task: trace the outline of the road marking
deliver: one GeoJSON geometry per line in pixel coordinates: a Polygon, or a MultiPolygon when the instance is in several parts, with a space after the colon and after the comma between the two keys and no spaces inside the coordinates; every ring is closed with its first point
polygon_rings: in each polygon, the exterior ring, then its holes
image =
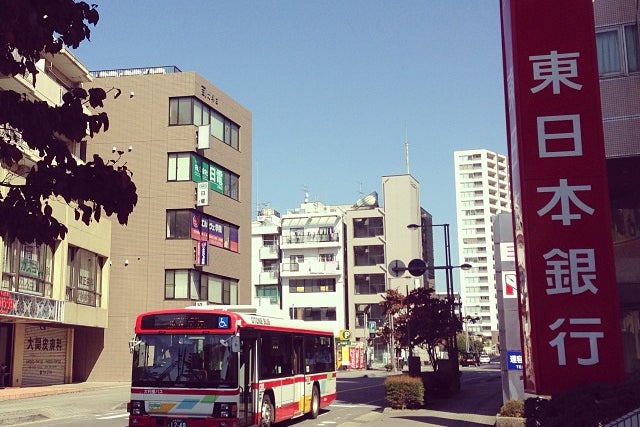
{"type": "Polygon", "coordinates": [[[120,418],[124,418],[129,416],[129,413],[127,412],[123,413],[120,413],[111,415],[107,415],[96,417],[96,419],[103,420],[120,418]]]}

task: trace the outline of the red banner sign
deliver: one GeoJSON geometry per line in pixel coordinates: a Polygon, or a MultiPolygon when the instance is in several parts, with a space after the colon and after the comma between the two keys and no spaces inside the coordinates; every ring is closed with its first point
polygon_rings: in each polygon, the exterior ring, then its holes
{"type": "Polygon", "coordinates": [[[525,390],[531,393],[552,395],[584,383],[620,381],[624,377],[620,324],[613,253],[611,240],[609,203],[604,150],[592,0],[501,0],[507,123],[512,182],[513,210],[523,335],[523,355],[525,390]]]}

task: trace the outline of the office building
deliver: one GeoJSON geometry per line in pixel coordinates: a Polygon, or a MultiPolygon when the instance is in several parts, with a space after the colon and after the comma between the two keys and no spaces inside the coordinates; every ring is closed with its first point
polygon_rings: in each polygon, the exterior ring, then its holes
{"type": "MultiPolygon", "coordinates": [[[[2,238],[0,259],[2,263],[2,282],[0,288],[0,364],[7,368],[0,370],[0,386],[32,386],[69,383],[83,378],[88,367],[88,355],[99,348],[88,348],[85,337],[102,335],[108,325],[107,311],[109,307],[110,279],[111,222],[105,218],[93,222],[88,226],[74,218],[74,209],[58,199],[51,199],[47,201],[53,209],[53,216],[68,229],[66,236],[52,247],[2,238]]],[[[36,65],[38,72],[36,82],[29,76],[0,76],[0,90],[12,90],[32,101],[43,101],[52,106],[61,105],[64,93],[94,80],[88,71],[68,50],[64,49],[56,55],[46,54],[36,65]]],[[[5,183],[23,184],[27,173],[39,159],[38,153],[30,148],[24,141],[17,140],[15,144],[25,157],[10,169],[7,165],[0,166],[0,180],[5,183]]],[[[75,143],[69,141],[66,145],[79,163],[85,161],[86,142],[75,143]]],[[[11,130],[5,125],[0,130],[3,134],[11,130]]],[[[3,195],[7,195],[7,187],[2,188],[3,195]]]]}
{"type": "Polygon", "coordinates": [[[640,368],[640,280],[640,195],[638,188],[640,177],[640,45],[638,41],[638,12],[636,3],[610,0],[595,0],[593,4],[596,29],[596,35],[605,149],[608,175],[612,217],[612,231],[622,330],[625,366],[625,372],[633,372],[640,368]]]}
{"type": "Polygon", "coordinates": [[[195,72],[182,72],[176,67],[140,68],[96,71],[91,86],[99,86],[110,92],[104,106],[110,117],[110,131],[98,135],[87,150],[108,159],[121,159],[132,173],[137,188],[138,202],[125,227],[114,223],[112,230],[111,282],[108,327],[101,334],[86,334],[82,344],[96,350],[87,359],[87,379],[99,381],[130,379],[131,362],[128,345],[137,315],[146,310],[184,307],[198,303],[225,304],[250,303],[250,284],[251,164],[252,142],[251,113],[222,91],[195,72]],[[122,95],[114,99],[113,93],[122,95]]]}
{"type": "Polygon", "coordinates": [[[377,192],[373,192],[348,205],[326,205],[318,201],[310,201],[307,195],[299,208],[292,209],[281,215],[270,208],[261,209],[252,225],[253,247],[253,272],[254,304],[282,315],[315,322],[333,330],[337,338],[341,331],[349,331],[349,344],[340,345],[339,363],[361,368],[366,360],[381,363],[389,358],[387,346],[375,338],[376,330],[386,322],[379,303],[387,289],[394,289],[404,294],[419,286],[435,286],[433,270],[428,270],[423,276],[415,277],[406,272],[395,278],[389,271],[388,266],[391,260],[400,260],[406,265],[414,258],[421,258],[433,265],[432,215],[420,207],[420,186],[412,175],[382,176],[382,184],[384,207],[380,206],[377,192]]]}
{"type": "Polygon", "coordinates": [[[510,187],[507,158],[503,155],[483,149],[454,151],[455,181],[458,242],[459,262],[473,265],[471,270],[460,271],[460,293],[462,301],[462,311],[465,316],[480,317],[479,322],[466,325],[471,333],[479,334],[497,344],[498,340],[497,308],[492,233],[492,219],[496,214],[511,211],[510,187]]]}

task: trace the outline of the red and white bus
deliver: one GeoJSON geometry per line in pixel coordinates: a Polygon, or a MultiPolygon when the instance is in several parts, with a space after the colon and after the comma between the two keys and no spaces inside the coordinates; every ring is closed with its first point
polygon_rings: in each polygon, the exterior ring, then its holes
{"type": "Polygon", "coordinates": [[[274,423],[308,414],[312,418],[316,418],[321,408],[328,406],[336,398],[336,378],[334,337],[332,332],[315,329],[306,322],[258,315],[254,308],[243,306],[223,308],[212,306],[204,306],[146,312],[138,316],[135,327],[135,338],[129,343],[133,358],[129,427],[222,427],[269,426],[274,423]]]}

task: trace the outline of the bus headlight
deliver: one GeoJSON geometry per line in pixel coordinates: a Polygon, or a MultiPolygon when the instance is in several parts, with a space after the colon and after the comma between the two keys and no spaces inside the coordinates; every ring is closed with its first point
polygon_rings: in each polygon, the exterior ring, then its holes
{"type": "Polygon", "coordinates": [[[212,416],[218,418],[237,418],[237,404],[230,402],[218,402],[214,404],[212,416]]]}
{"type": "Polygon", "coordinates": [[[129,413],[132,415],[142,415],[146,414],[145,408],[144,401],[137,400],[133,400],[129,403],[128,407],[129,413]]]}

